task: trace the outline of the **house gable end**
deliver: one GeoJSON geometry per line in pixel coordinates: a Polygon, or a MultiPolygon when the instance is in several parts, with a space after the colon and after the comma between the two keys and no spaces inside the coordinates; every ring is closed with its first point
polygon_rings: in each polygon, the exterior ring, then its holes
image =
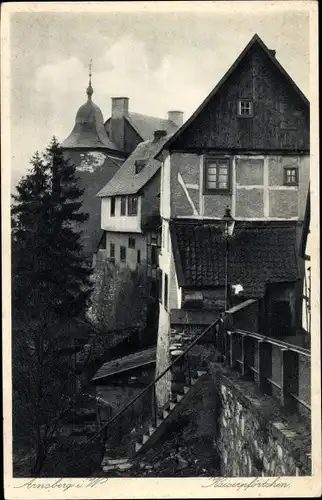
{"type": "Polygon", "coordinates": [[[242,54],[217,86],[190,119],[164,146],[172,151],[190,151],[213,149],[219,150],[296,151],[309,151],[309,103],[305,97],[257,36],[242,54]],[[239,116],[239,101],[251,102],[252,110],[251,116],[239,116]]]}

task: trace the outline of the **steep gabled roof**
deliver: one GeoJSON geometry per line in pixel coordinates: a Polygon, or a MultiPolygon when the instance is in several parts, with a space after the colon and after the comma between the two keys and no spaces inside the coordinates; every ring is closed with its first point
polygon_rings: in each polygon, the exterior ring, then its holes
{"type": "MultiPolygon", "coordinates": [[[[173,133],[178,128],[173,121],[169,120],[138,113],[133,112],[129,112],[124,118],[135,131],[143,141],[152,140],[155,130],[165,130],[169,134],[173,133]]],[[[107,126],[111,120],[111,116],[104,124],[105,129],[107,130],[107,126]]]]}
{"type": "Polygon", "coordinates": [[[305,107],[309,107],[309,101],[275,57],[272,52],[264,43],[256,33],[242,52],[220,81],[191,116],[172,136],[163,146],[156,156],[160,154],[162,150],[169,148],[176,140],[192,123],[195,119],[207,105],[211,99],[213,99],[229,78],[235,71],[237,71],[240,64],[256,43],[265,53],[278,72],[284,77],[288,85],[290,85],[303,103],[305,107]]]}
{"type": "MultiPolygon", "coordinates": [[[[244,290],[243,295],[249,298],[255,298],[263,296],[267,284],[273,283],[294,282],[299,278],[299,272],[296,248],[296,222],[248,222],[236,221],[234,235],[229,244],[228,264],[229,268],[229,284],[242,284],[244,290]]],[[[171,238],[173,246],[175,264],[179,285],[184,287],[201,288],[221,287],[225,286],[225,256],[226,248],[220,221],[199,221],[187,219],[183,220],[178,219],[170,222],[171,238]]]]}
{"type": "Polygon", "coordinates": [[[122,195],[135,194],[154,176],[161,166],[160,162],[154,158],[156,153],[162,146],[169,136],[164,136],[161,140],[157,141],[150,140],[150,141],[141,142],[123,164],[113,177],[96,196],[100,197],[104,197],[122,195]],[[144,165],[142,169],[139,173],[136,173],[136,161],[144,165]]]}

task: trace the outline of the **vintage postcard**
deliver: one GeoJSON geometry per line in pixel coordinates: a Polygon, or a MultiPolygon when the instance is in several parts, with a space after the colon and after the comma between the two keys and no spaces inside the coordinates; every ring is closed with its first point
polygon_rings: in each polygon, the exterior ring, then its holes
{"type": "Polygon", "coordinates": [[[3,3],[1,25],[3,351],[5,497],[9,500],[58,499],[313,497],[321,495],[320,299],[318,64],[317,1],[120,2],[3,3]]]}

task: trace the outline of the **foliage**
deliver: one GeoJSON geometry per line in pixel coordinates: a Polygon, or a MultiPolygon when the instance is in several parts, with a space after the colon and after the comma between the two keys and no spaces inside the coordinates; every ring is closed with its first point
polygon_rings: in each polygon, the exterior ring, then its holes
{"type": "Polygon", "coordinates": [[[74,340],[66,332],[66,325],[84,312],[91,291],[90,270],[84,258],[81,241],[81,224],[87,220],[87,215],[81,212],[83,191],[78,188],[75,167],[65,159],[55,137],[43,155],[36,153],[31,160],[32,167],[27,175],[18,185],[12,209],[12,303],[13,405],[13,421],[14,443],[22,443],[30,449],[30,455],[34,460],[31,473],[39,475],[61,422],[62,416],[74,405],[79,383],[75,375],[72,355],[74,340]]]}

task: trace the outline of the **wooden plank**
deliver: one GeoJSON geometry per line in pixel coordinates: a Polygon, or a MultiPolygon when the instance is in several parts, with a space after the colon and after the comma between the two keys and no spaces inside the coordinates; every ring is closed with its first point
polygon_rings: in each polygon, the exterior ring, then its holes
{"type": "Polygon", "coordinates": [[[271,378],[272,372],[272,346],[270,343],[263,340],[259,340],[258,343],[259,356],[258,365],[258,373],[259,377],[258,378],[259,389],[263,392],[267,394],[272,394],[272,387],[268,379],[271,378]]]}
{"type": "Polygon", "coordinates": [[[285,409],[289,411],[294,411],[298,409],[298,402],[296,398],[292,397],[293,392],[297,397],[299,393],[299,355],[295,352],[288,349],[281,349],[281,392],[280,396],[281,402],[285,409]]]}
{"type": "Polygon", "coordinates": [[[248,336],[243,334],[242,339],[242,358],[241,356],[242,364],[242,375],[246,378],[250,378],[248,379],[254,380],[254,373],[255,372],[250,369],[254,364],[254,341],[248,336]]]}

